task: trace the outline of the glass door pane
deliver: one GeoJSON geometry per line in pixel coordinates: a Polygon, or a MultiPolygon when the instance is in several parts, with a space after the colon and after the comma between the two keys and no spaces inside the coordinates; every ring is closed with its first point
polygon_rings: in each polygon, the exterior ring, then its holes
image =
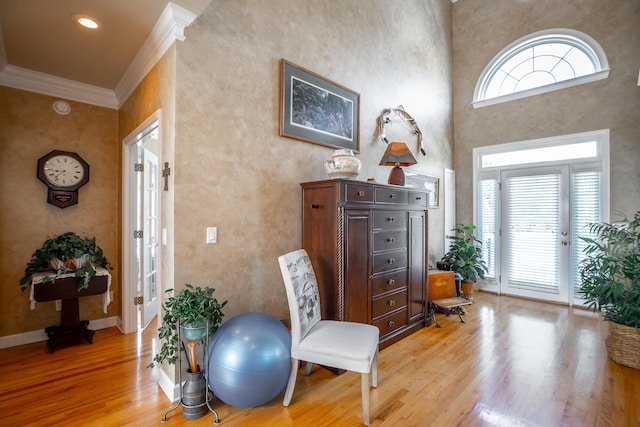
{"type": "Polygon", "coordinates": [[[568,182],[569,170],[568,166],[556,166],[513,170],[501,172],[501,181],[503,185],[502,200],[503,211],[502,234],[503,256],[500,291],[502,293],[568,303],[569,299],[568,273],[569,247],[568,182]]]}

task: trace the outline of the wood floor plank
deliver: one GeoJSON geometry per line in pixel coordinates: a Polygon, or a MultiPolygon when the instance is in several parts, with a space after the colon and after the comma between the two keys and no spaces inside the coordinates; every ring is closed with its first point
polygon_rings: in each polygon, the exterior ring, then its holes
{"type": "MultiPolygon", "coordinates": [[[[456,316],[437,315],[443,328],[426,328],[381,351],[379,357],[379,387],[371,392],[371,424],[375,426],[593,426],[640,427],[640,371],[618,365],[607,358],[604,342],[608,327],[597,315],[585,310],[480,292],[476,294],[476,304],[467,307],[466,324],[462,324],[456,316]]],[[[167,423],[161,423],[162,414],[173,406],[156,384],[154,371],[145,367],[150,362],[154,330],[124,336],[114,328],[97,331],[92,346],[85,343],[61,348],[51,355],[43,342],[0,350],[0,426],[212,426],[214,417],[210,414],[198,420],[184,421],[178,409],[171,412],[167,423]]],[[[319,367],[315,367],[309,377],[299,374],[291,405],[283,408],[281,395],[261,407],[249,409],[231,407],[216,399],[214,403],[224,426],[361,426],[360,376],[350,372],[338,377],[319,367]]]]}

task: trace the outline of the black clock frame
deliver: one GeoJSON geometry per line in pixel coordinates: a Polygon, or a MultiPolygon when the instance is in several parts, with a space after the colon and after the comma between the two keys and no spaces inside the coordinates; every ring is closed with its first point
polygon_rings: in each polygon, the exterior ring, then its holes
{"type": "Polygon", "coordinates": [[[47,202],[60,208],[64,208],[78,204],[78,189],[84,185],[89,181],[89,164],[76,153],[72,152],[58,150],[54,150],[39,159],[38,158],[37,176],[48,188],[47,202]],[[45,163],[51,158],[60,155],[64,155],[75,158],[82,166],[85,172],[81,180],[72,186],[62,187],[54,185],[46,179],[44,168],[45,163]]]}

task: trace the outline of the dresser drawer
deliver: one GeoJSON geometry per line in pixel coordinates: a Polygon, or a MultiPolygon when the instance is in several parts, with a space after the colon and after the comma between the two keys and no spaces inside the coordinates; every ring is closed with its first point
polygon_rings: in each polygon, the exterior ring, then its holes
{"type": "Polygon", "coordinates": [[[384,317],[374,321],[373,325],[378,327],[380,331],[380,336],[381,338],[405,326],[406,324],[407,310],[405,309],[400,311],[384,317]]]}
{"type": "Polygon", "coordinates": [[[375,202],[382,204],[408,204],[408,192],[407,190],[388,188],[375,188],[375,202]]]}
{"type": "Polygon", "coordinates": [[[410,191],[409,194],[409,204],[412,205],[416,206],[427,207],[428,205],[428,195],[426,192],[414,191],[410,191]]]}
{"type": "Polygon", "coordinates": [[[407,267],[407,249],[385,252],[373,255],[373,274],[375,274],[407,267]]]}
{"type": "Polygon", "coordinates": [[[406,308],[407,302],[407,291],[406,288],[398,292],[375,299],[372,302],[372,317],[375,319],[385,315],[396,310],[406,308]]]}
{"type": "Polygon", "coordinates": [[[374,192],[372,187],[364,185],[354,184],[345,184],[346,192],[346,202],[355,202],[372,203],[374,199],[374,192]]]}
{"type": "Polygon", "coordinates": [[[374,230],[391,230],[406,229],[407,225],[407,211],[373,211],[374,226],[374,230]]]}
{"type": "Polygon", "coordinates": [[[391,231],[383,231],[374,233],[374,240],[373,251],[378,252],[386,250],[401,249],[407,247],[407,230],[393,230],[391,231]]]}
{"type": "Polygon", "coordinates": [[[375,297],[381,294],[394,291],[407,286],[407,269],[402,271],[390,273],[386,275],[375,277],[372,281],[372,296],[375,297]]]}

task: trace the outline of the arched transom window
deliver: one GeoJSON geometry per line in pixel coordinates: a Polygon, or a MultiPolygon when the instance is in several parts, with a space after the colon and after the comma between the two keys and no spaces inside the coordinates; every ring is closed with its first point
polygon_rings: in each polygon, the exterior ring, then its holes
{"type": "Polygon", "coordinates": [[[607,60],[603,50],[595,40],[581,32],[565,29],[554,29],[531,34],[511,44],[504,49],[486,66],[477,83],[474,98],[474,106],[477,107],[520,98],[606,78],[609,70],[607,60]]]}

